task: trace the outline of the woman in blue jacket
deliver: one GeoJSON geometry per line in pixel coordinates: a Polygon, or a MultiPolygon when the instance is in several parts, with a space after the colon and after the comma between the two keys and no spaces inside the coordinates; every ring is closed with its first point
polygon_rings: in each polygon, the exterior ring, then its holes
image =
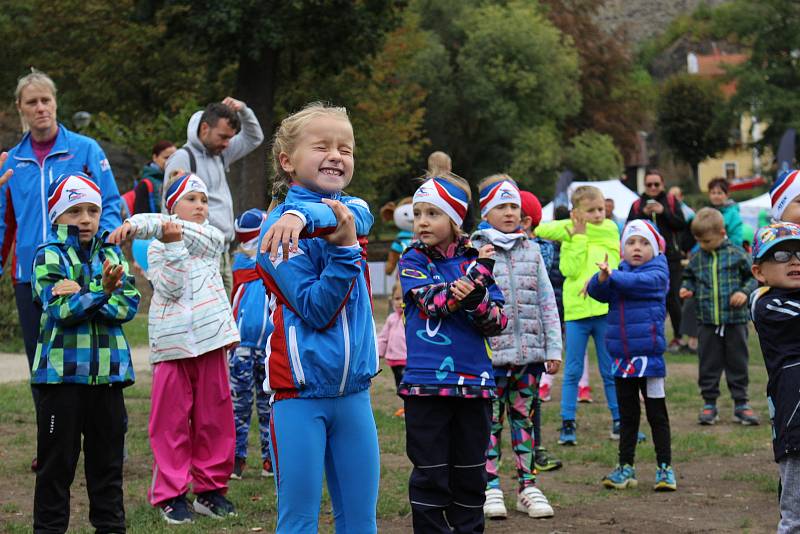
{"type": "Polygon", "coordinates": [[[666,346],[664,327],[666,312],[665,300],[669,282],[669,272],[664,250],[664,240],[652,224],[644,220],[632,220],[625,228],[622,235],[622,261],[618,269],[611,271],[607,261],[598,264],[600,271],[590,279],[587,289],[588,295],[601,302],[609,302],[608,324],[606,343],[612,358],[620,415],[619,463],[613,471],[602,480],[606,487],[620,489],[637,486],[634,464],[634,457],[640,418],[640,392],[643,397],[648,421],[651,427],[658,465],[654,490],[659,491],[676,490],[675,478],[671,465],[670,427],[665,398],[665,382],[666,370],[663,356],[666,346]]]}
{"type": "Polygon", "coordinates": [[[17,107],[26,133],[18,144],[10,150],[8,158],[0,169],[0,175],[7,170],[13,170],[13,178],[0,187],[0,276],[14,242],[16,243],[12,266],[17,306],[30,370],[35,353],[41,312],[34,304],[31,282],[32,267],[37,247],[47,240],[50,224],[48,220],[47,192],[50,184],[64,174],[79,172],[85,174],[99,186],[102,199],[102,212],[99,231],[111,231],[121,225],[119,192],[107,158],[100,146],[92,139],[70,131],[57,122],[56,88],[52,79],[42,72],[36,70],[19,79],[15,94],[17,107]]]}

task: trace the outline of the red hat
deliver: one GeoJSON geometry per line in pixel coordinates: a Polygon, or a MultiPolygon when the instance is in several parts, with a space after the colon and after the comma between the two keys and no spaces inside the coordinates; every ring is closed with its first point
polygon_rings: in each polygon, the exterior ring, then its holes
{"type": "Polygon", "coordinates": [[[540,202],[536,196],[532,193],[527,191],[520,191],[521,199],[522,203],[521,207],[522,215],[525,216],[531,217],[532,221],[532,226],[535,227],[541,222],[542,216],[542,207],[540,202]]]}

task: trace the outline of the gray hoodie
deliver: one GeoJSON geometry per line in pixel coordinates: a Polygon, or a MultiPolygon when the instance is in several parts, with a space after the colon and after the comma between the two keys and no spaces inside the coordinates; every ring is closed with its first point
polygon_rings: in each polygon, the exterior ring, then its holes
{"type": "MultiPolygon", "coordinates": [[[[247,155],[260,145],[264,138],[262,130],[256,117],[252,110],[246,107],[238,113],[242,125],[241,131],[233,137],[221,157],[209,154],[198,137],[198,128],[203,111],[198,111],[191,116],[187,128],[187,143],[183,146],[192,151],[196,161],[196,173],[208,186],[209,215],[210,224],[220,230],[225,238],[226,244],[234,241],[234,218],[232,198],[226,176],[226,172],[231,164],[247,155]]],[[[178,150],[167,161],[165,171],[165,183],[173,170],[178,169],[190,170],[190,160],[185,150],[178,150]]],[[[162,195],[167,193],[164,186],[162,195]]],[[[162,199],[162,207],[166,204],[162,199]]]]}

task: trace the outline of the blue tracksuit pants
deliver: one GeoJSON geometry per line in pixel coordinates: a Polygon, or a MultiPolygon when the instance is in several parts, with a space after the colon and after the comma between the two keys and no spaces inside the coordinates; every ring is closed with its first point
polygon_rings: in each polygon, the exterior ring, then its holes
{"type": "Polygon", "coordinates": [[[371,407],[369,390],[341,397],[308,399],[300,398],[280,400],[273,404],[271,423],[271,446],[278,504],[277,534],[314,534],[318,532],[318,521],[324,473],[333,506],[336,533],[377,533],[376,514],[380,469],[377,431],[371,407]]]}

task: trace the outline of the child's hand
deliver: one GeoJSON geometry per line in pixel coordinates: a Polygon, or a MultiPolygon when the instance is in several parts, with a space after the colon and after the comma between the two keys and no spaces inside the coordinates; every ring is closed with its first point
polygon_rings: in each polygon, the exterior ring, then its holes
{"type": "Polygon", "coordinates": [[[731,296],[729,301],[731,306],[735,308],[741,307],[747,303],[748,298],[746,294],[740,291],[735,291],[731,296]]]}
{"type": "Polygon", "coordinates": [[[130,239],[132,239],[136,229],[131,223],[126,221],[119,227],[112,232],[107,238],[107,242],[116,245],[120,245],[130,239]]]}
{"type": "Polygon", "coordinates": [[[605,283],[608,279],[610,277],[611,271],[608,264],[608,255],[606,252],[604,260],[605,261],[596,263],[596,266],[599,268],[598,279],[600,283],[605,283]]]}
{"type": "Polygon", "coordinates": [[[573,225],[572,235],[585,234],[586,230],[586,219],[584,213],[579,209],[576,208],[572,210],[570,215],[573,225]]]}
{"type": "Polygon", "coordinates": [[[182,240],[182,226],[180,223],[173,221],[166,221],[162,223],[162,235],[160,239],[161,243],[169,243],[176,242],[182,240]]]}
{"type": "Polygon", "coordinates": [[[337,223],[336,231],[324,237],[325,240],[334,245],[341,246],[352,246],[358,244],[355,225],[355,219],[351,211],[341,202],[325,198],[321,200],[333,210],[336,217],[337,223]]]}
{"type": "Polygon", "coordinates": [[[468,279],[462,277],[455,281],[451,286],[451,290],[453,295],[458,302],[462,301],[475,289],[475,285],[468,279]]]}
{"type": "Polygon", "coordinates": [[[687,288],[681,288],[679,292],[679,298],[683,299],[687,299],[693,297],[693,291],[688,290],[687,288]]]}
{"type": "Polygon", "coordinates": [[[545,365],[546,373],[552,375],[558,373],[561,363],[559,360],[546,360],[545,365]]]}
{"type": "Polygon", "coordinates": [[[578,295],[583,297],[584,299],[588,297],[588,287],[591,279],[590,279],[585,282],[583,288],[579,291],[578,295]]]}
{"type": "Polygon", "coordinates": [[[62,296],[71,295],[80,292],[81,287],[76,281],[68,279],[62,279],[53,286],[52,293],[53,296],[62,296]]]}
{"type": "MultiPolygon", "coordinates": [[[[11,177],[13,173],[13,169],[8,169],[0,178],[0,186],[4,185],[11,177]]],[[[8,153],[3,151],[0,155],[0,168],[4,165],[8,157],[8,153]]]]}
{"type": "Polygon", "coordinates": [[[303,221],[296,215],[289,213],[281,216],[269,229],[264,235],[262,240],[260,249],[261,253],[265,254],[269,252],[271,261],[276,260],[278,253],[278,248],[281,247],[284,261],[288,260],[289,253],[297,250],[299,238],[300,234],[304,227],[303,221]]]}
{"type": "Polygon", "coordinates": [[[494,246],[490,244],[486,244],[481,247],[480,246],[478,259],[485,258],[491,258],[495,255],[495,251],[494,246]]]}
{"type": "Polygon", "coordinates": [[[122,278],[124,274],[124,270],[122,264],[112,264],[107,258],[103,264],[102,279],[102,283],[105,294],[110,294],[122,286],[122,278]]]}

